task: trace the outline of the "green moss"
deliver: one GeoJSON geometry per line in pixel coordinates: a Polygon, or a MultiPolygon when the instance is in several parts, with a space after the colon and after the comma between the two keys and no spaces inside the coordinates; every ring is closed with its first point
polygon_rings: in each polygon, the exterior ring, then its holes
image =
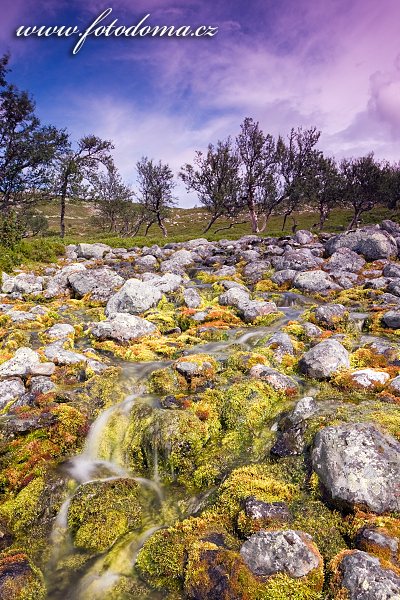
{"type": "Polygon", "coordinates": [[[89,552],[101,552],[110,548],[117,539],[128,531],[139,527],[141,523],[141,509],[138,499],[138,484],[132,479],[119,479],[91,482],[80,485],[71,501],[68,512],[68,525],[71,530],[76,547],[89,552]]]}
{"type": "Polygon", "coordinates": [[[15,534],[19,535],[24,532],[28,532],[29,528],[35,521],[41,509],[41,498],[45,484],[43,477],[38,477],[34,479],[13,498],[4,503],[0,508],[0,515],[6,519],[9,526],[15,534]]]}
{"type": "Polygon", "coordinates": [[[263,315],[258,317],[252,321],[252,326],[268,326],[270,325],[281,318],[284,317],[284,313],[279,311],[275,312],[273,312],[266,315],[263,315]]]}
{"type": "Polygon", "coordinates": [[[45,600],[46,596],[46,591],[42,574],[32,562],[26,554],[17,550],[10,550],[0,554],[0,597],[4,600],[45,600]]]}

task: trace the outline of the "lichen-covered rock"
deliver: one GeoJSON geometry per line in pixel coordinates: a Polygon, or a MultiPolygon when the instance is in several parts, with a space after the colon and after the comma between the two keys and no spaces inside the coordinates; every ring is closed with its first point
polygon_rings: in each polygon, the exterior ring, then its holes
{"type": "Polygon", "coordinates": [[[3,279],[2,292],[6,293],[35,294],[41,293],[43,286],[43,277],[34,275],[33,273],[21,273],[12,278],[3,273],[3,279]]]}
{"type": "Polygon", "coordinates": [[[110,316],[116,313],[122,313],[139,314],[144,312],[158,303],[161,299],[162,295],[161,291],[151,284],[151,282],[147,283],[141,281],[137,279],[128,279],[119,291],[110,298],[106,307],[106,315],[110,316]]]}
{"type": "Polygon", "coordinates": [[[0,381],[0,410],[3,410],[10,403],[21,398],[25,392],[25,387],[23,381],[18,377],[14,377],[4,381],[0,381]]]}
{"type": "Polygon", "coordinates": [[[184,290],[183,295],[184,300],[185,304],[187,307],[192,309],[196,309],[201,305],[202,301],[200,295],[196,289],[192,288],[188,288],[184,290]]]}
{"type": "Polygon", "coordinates": [[[341,247],[331,255],[324,265],[325,270],[334,274],[339,271],[344,271],[354,273],[358,273],[362,269],[366,262],[365,259],[355,252],[350,249],[345,247],[341,247]]]}
{"type": "Polygon", "coordinates": [[[279,573],[284,573],[294,578],[304,577],[314,570],[321,567],[322,559],[310,536],[303,532],[291,530],[284,530],[280,531],[261,531],[252,535],[241,547],[240,554],[252,573],[259,576],[270,576],[279,573]]]}
{"type": "Polygon", "coordinates": [[[34,394],[43,394],[48,393],[54,391],[56,387],[49,377],[41,376],[37,376],[31,378],[30,392],[34,394]]]}
{"type": "Polygon", "coordinates": [[[352,600],[398,600],[400,597],[400,576],[392,570],[383,566],[378,558],[374,557],[363,551],[355,550],[353,551],[346,551],[339,555],[335,560],[336,572],[331,585],[335,598],[339,598],[343,597],[352,600]]]}
{"type": "Polygon", "coordinates": [[[392,535],[382,527],[376,527],[367,525],[358,530],[355,539],[355,545],[357,549],[370,553],[386,560],[397,566],[399,563],[400,539],[392,535]]]}
{"type": "Polygon", "coordinates": [[[138,498],[139,487],[135,480],[128,478],[119,478],[102,481],[98,480],[80,485],[77,489],[71,501],[68,511],[68,525],[72,533],[74,544],[77,548],[93,553],[102,552],[110,548],[119,537],[129,531],[141,526],[141,508],[138,498]]]}
{"type": "Polygon", "coordinates": [[[341,508],[347,508],[362,507],[379,514],[400,509],[400,443],[392,437],[381,433],[374,425],[365,423],[356,423],[324,428],[316,434],[312,454],[312,466],[318,476],[322,489],[329,502],[341,508]]]}
{"type": "Polygon", "coordinates": [[[73,337],[75,333],[75,330],[73,326],[67,323],[59,323],[54,325],[45,332],[47,338],[52,341],[63,340],[69,337],[73,337]]]}
{"type": "Polygon", "coordinates": [[[77,245],[76,250],[78,257],[88,259],[103,259],[104,255],[112,250],[110,246],[102,243],[89,244],[85,243],[81,243],[77,245]]]}
{"type": "Polygon", "coordinates": [[[259,521],[263,523],[264,527],[270,524],[285,523],[291,521],[293,517],[286,502],[273,502],[269,503],[258,500],[253,497],[248,497],[244,502],[244,510],[246,517],[254,521],[259,521]]]}
{"type": "Polygon", "coordinates": [[[310,377],[318,379],[324,379],[329,377],[341,368],[350,368],[349,352],[336,340],[332,339],[328,339],[316,345],[303,355],[299,363],[299,367],[301,371],[310,377]]]}
{"type": "Polygon", "coordinates": [[[13,550],[4,552],[0,554],[0,596],[2,600],[44,600],[46,597],[46,590],[44,584],[43,577],[40,572],[33,564],[25,553],[17,550],[13,550]]]}
{"type": "Polygon", "coordinates": [[[85,271],[85,266],[81,263],[77,263],[66,266],[61,269],[53,276],[48,278],[46,285],[44,293],[45,298],[51,299],[59,296],[63,296],[68,295],[69,292],[68,277],[73,274],[85,271]]]}
{"type": "Polygon", "coordinates": [[[393,394],[397,396],[400,396],[400,376],[397,376],[391,381],[388,387],[388,390],[393,394]]]}
{"type": "Polygon", "coordinates": [[[81,298],[87,294],[91,294],[91,299],[103,302],[108,300],[118,287],[123,286],[124,279],[108,267],[100,267],[102,268],[89,269],[68,275],[68,281],[73,291],[76,298],[81,298]]]}
{"type": "Polygon", "coordinates": [[[277,284],[278,285],[282,285],[287,283],[291,285],[293,281],[298,272],[297,270],[291,269],[281,269],[283,270],[278,270],[271,276],[271,280],[272,282],[277,284]]]}
{"type": "Polygon", "coordinates": [[[275,360],[281,362],[284,355],[294,355],[294,348],[293,343],[290,337],[287,333],[280,332],[276,332],[265,342],[264,346],[273,350],[275,360]]]}
{"type": "Polygon", "coordinates": [[[326,272],[320,270],[299,272],[293,280],[293,286],[304,292],[325,294],[332,290],[340,290],[341,288],[326,272]]]}
{"type": "Polygon", "coordinates": [[[316,308],[313,312],[314,317],[318,325],[322,327],[329,328],[334,328],[342,322],[347,312],[346,307],[340,304],[328,304],[326,305],[322,305],[316,308]]]}
{"type": "Polygon", "coordinates": [[[33,367],[40,363],[40,358],[38,353],[27,347],[23,347],[16,350],[14,357],[0,365],[0,378],[17,377],[25,377],[30,374],[33,367]]]}
{"type": "Polygon", "coordinates": [[[397,244],[391,235],[384,231],[374,228],[364,228],[356,231],[352,231],[337,235],[328,240],[326,244],[326,251],[329,256],[341,248],[346,247],[363,256],[366,260],[371,261],[387,258],[397,257],[397,244]]]}
{"type": "Polygon", "coordinates": [[[288,393],[295,393],[298,389],[298,384],[294,379],[274,369],[261,364],[256,364],[250,370],[249,376],[266,382],[276,390],[282,390],[288,393]]]}
{"type": "Polygon", "coordinates": [[[371,388],[384,385],[390,378],[390,375],[384,371],[380,371],[373,369],[369,368],[365,368],[352,372],[350,376],[357,386],[364,388],[371,388]]]}
{"type": "Polygon", "coordinates": [[[400,311],[393,310],[386,312],[382,317],[382,321],[385,326],[392,329],[399,329],[400,327],[400,311]]]}
{"type": "Polygon", "coordinates": [[[97,339],[101,341],[110,339],[120,342],[125,342],[137,339],[154,333],[158,330],[154,324],[140,317],[126,313],[113,313],[108,320],[92,324],[88,331],[97,339]]]}
{"type": "Polygon", "coordinates": [[[44,354],[46,358],[58,365],[72,365],[82,363],[86,363],[88,359],[84,354],[63,348],[63,340],[58,340],[44,347],[44,354]]]}

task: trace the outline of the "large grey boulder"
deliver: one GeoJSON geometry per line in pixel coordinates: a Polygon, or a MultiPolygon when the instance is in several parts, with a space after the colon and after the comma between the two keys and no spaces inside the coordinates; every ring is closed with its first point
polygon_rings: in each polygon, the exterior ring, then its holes
{"type": "Polygon", "coordinates": [[[379,559],[363,551],[355,550],[353,552],[344,554],[337,567],[337,571],[339,576],[335,587],[341,588],[346,591],[346,597],[349,600],[400,600],[400,578],[393,570],[382,567],[379,559]]]}
{"type": "Polygon", "coordinates": [[[349,352],[336,340],[332,339],[328,339],[319,343],[305,353],[299,363],[299,367],[301,371],[310,377],[318,379],[324,379],[329,377],[341,368],[350,368],[349,352]]]}
{"type": "Polygon", "coordinates": [[[323,327],[328,328],[335,328],[343,319],[347,312],[346,307],[341,304],[325,304],[327,305],[322,305],[316,308],[313,312],[317,324],[323,327]]]}
{"type": "Polygon", "coordinates": [[[196,289],[192,288],[188,288],[184,290],[183,295],[184,302],[187,307],[191,309],[195,309],[199,307],[201,305],[202,301],[202,300],[199,293],[196,289]]]}
{"type": "Polygon", "coordinates": [[[364,228],[356,231],[352,231],[337,235],[328,240],[326,244],[326,251],[329,256],[341,248],[346,247],[363,256],[367,261],[371,261],[388,258],[393,258],[397,256],[397,244],[393,237],[385,231],[374,228],[364,228]]]}
{"type": "Polygon", "coordinates": [[[385,265],[383,269],[383,273],[384,277],[393,278],[400,278],[400,264],[398,263],[389,262],[389,263],[385,265]]]}
{"type": "Polygon", "coordinates": [[[90,259],[102,259],[106,253],[111,252],[111,247],[105,244],[99,243],[91,244],[83,243],[79,243],[76,248],[77,256],[81,258],[90,259]]]}
{"type": "Polygon", "coordinates": [[[69,286],[68,281],[69,276],[75,273],[81,272],[85,271],[85,266],[81,263],[75,263],[62,268],[53,276],[48,279],[46,284],[46,288],[44,292],[44,296],[49,299],[60,296],[68,295],[70,290],[69,286]]]}
{"type": "Polygon", "coordinates": [[[140,273],[149,272],[156,270],[158,265],[158,262],[156,257],[150,254],[142,256],[136,258],[134,264],[135,270],[140,273]]]}
{"type": "Polygon", "coordinates": [[[232,306],[236,308],[245,322],[252,322],[258,317],[266,315],[277,311],[276,303],[272,302],[259,301],[250,299],[249,292],[242,288],[238,287],[232,287],[219,296],[219,302],[221,305],[232,306]]]}
{"type": "Polygon", "coordinates": [[[262,260],[257,260],[247,263],[243,270],[243,275],[246,280],[250,283],[255,283],[265,278],[265,274],[271,269],[271,263],[268,261],[262,260]]]}
{"type": "Polygon", "coordinates": [[[90,293],[92,300],[103,301],[107,301],[110,297],[124,282],[123,278],[108,267],[100,267],[102,268],[90,269],[74,273],[68,276],[68,281],[76,297],[81,298],[90,293]]]}
{"type": "Polygon", "coordinates": [[[46,335],[49,340],[53,341],[60,340],[64,340],[70,337],[74,337],[75,331],[74,327],[67,323],[57,323],[45,331],[46,335]]]}
{"type": "Polygon", "coordinates": [[[297,271],[293,269],[282,269],[284,270],[279,270],[274,273],[271,277],[272,282],[277,284],[278,285],[282,285],[286,283],[287,283],[291,284],[297,274],[297,271]]]}
{"type": "Polygon", "coordinates": [[[256,576],[270,576],[280,572],[295,578],[304,577],[321,565],[321,558],[309,535],[303,532],[290,530],[278,531],[260,531],[252,535],[241,547],[240,553],[245,563],[256,576]]]}
{"type": "Polygon", "coordinates": [[[304,292],[317,293],[325,293],[334,290],[340,290],[341,288],[326,272],[319,270],[309,271],[299,272],[295,277],[293,281],[293,286],[304,292]]]}
{"type": "Polygon", "coordinates": [[[31,349],[23,346],[16,351],[14,357],[0,365],[0,378],[19,377],[24,377],[31,373],[32,369],[40,362],[40,357],[38,353],[31,349]]]}
{"type": "Polygon", "coordinates": [[[349,248],[345,247],[341,247],[336,251],[334,252],[326,262],[324,266],[324,270],[334,273],[339,271],[343,271],[357,273],[361,270],[366,263],[365,259],[361,256],[349,248]]]}
{"type": "Polygon", "coordinates": [[[277,256],[272,259],[272,263],[276,270],[287,270],[285,269],[301,271],[318,268],[324,263],[323,259],[316,257],[308,247],[294,250],[292,249],[286,250],[282,256],[277,256]]]}
{"type": "Polygon", "coordinates": [[[58,365],[73,365],[82,363],[86,363],[88,359],[84,354],[78,353],[71,350],[65,349],[63,346],[63,340],[58,340],[44,347],[44,353],[47,359],[53,362],[58,365]]]}
{"type": "Polygon", "coordinates": [[[122,313],[139,314],[144,312],[157,304],[162,297],[161,291],[152,284],[143,282],[134,278],[127,280],[120,290],[109,299],[105,311],[106,315],[110,316],[116,313],[122,313]]]}
{"type": "Polygon", "coordinates": [[[400,510],[400,443],[394,438],[379,431],[374,425],[366,423],[356,423],[324,428],[316,434],[312,454],[312,466],[319,478],[323,490],[329,502],[341,508],[350,509],[360,507],[379,514],[387,512],[400,510]]]}
{"type": "Polygon", "coordinates": [[[38,294],[42,292],[43,288],[43,277],[34,275],[33,273],[21,273],[13,277],[6,275],[8,274],[3,273],[2,278],[2,293],[9,293],[32,294],[38,294]]]}
{"type": "Polygon", "coordinates": [[[394,311],[389,311],[384,314],[382,318],[382,321],[385,326],[392,329],[399,329],[400,327],[400,311],[398,311],[392,310],[394,311]]]}
{"type": "Polygon", "coordinates": [[[142,318],[126,313],[115,313],[107,320],[92,324],[88,331],[98,340],[105,340],[109,339],[124,342],[140,338],[147,335],[154,333],[157,329],[154,324],[142,318]]]}

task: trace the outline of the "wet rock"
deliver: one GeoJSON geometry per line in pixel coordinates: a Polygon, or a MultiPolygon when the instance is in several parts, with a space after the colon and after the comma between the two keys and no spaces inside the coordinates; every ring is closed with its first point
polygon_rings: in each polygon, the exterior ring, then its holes
{"type": "Polygon", "coordinates": [[[331,503],[340,507],[348,508],[361,507],[379,514],[389,511],[400,510],[400,443],[389,435],[384,435],[373,424],[357,423],[324,428],[316,434],[312,454],[312,466],[318,476],[324,492],[331,503]]]}
{"type": "Polygon", "coordinates": [[[399,329],[400,327],[400,311],[387,311],[382,317],[382,321],[385,326],[392,329],[399,329]]]}
{"type": "Polygon", "coordinates": [[[253,497],[247,497],[244,502],[244,510],[246,517],[251,518],[249,519],[263,521],[264,524],[271,523],[286,523],[292,520],[292,515],[286,502],[272,502],[268,503],[257,499],[253,497]]]}
{"type": "Polygon", "coordinates": [[[374,228],[364,228],[356,231],[352,231],[337,235],[328,240],[326,244],[326,251],[329,256],[341,248],[346,247],[363,256],[368,261],[373,261],[385,258],[397,257],[397,244],[391,235],[384,231],[374,228]]]}
{"type": "Polygon", "coordinates": [[[14,357],[0,365],[0,378],[19,377],[24,377],[31,373],[33,367],[40,363],[40,358],[38,353],[26,347],[22,347],[16,351],[14,357]]]}
{"type": "Polygon", "coordinates": [[[296,381],[290,377],[272,368],[259,364],[252,366],[249,376],[266,382],[276,390],[283,390],[287,393],[295,393],[298,389],[298,385],[296,381]]]}
{"type": "Polygon", "coordinates": [[[157,331],[156,325],[142,318],[126,313],[115,313],[107,320],[92,324],[89,329],[90,333],[97,339],[101,341],[109,339],[123,342],[140,338],[153,333],[157,331]]]}
{"type": "Polygon", "coordinates": [[[46,596],[46,591],[43,582],[43,578],[38,570],[31,562],[28,556],[22,552],[23,551],[14,550],[0,554],[0,597],[4,600],[23,600],[27,599],[44,600],[46,596]]]}
{"type": "Polygon", "coordinates": [[[162,292],[150,283],[145,283],[137,279],[128,279],[120,290],[109,299],[105,310],[107,317],[117,313],[122,313],[139,314],[144,312],[158,303],[162,296],[162,292]]]}
{"type": "Polygon", "coordinates": [[[69,337],[73,337],[75,333],[75,329],[72,325],[65,323],[59,323],[54,325],[45,332],[48,339],[53,341],[60,340],[64,340],[69,337]]]}
{"type": "Polygon", "coordinates": [[[324,379],[329,377],[341,368],[350,368],[349,352],[336,340],[329,339],[319,343],[305,353],[299,363],[299,367],[301,371],[310,377],[318,379],[324,379]]]}
{"type": "Polygon", "coordinates": [[[198,308],[201,305],[202,301],[200,295],[196,289],[192,288],[188,288],[184,290],[183,295],[185,305],[189,308],[194,309],[198,308]]]}
{"type": "Polygon", "coordinates": [[[337,573],[336,580],[333,585],[335,597],[342,597],[344,592],[349,600],[396,600],[399,598],[400,584],[400,578],[393,570],[382,567],[380,560],[362,551],[356,550],[344,554],[337,567],[337,573]]]}
{"type": "Polygon", "coordinates": [[[390,379],[390,375],[383,371],[378,371],[371,368],[366,368],[355,371],[351,373],[351,379],[359,386],[363,388],[373,388],[379,385],[383,385],[390,379]]]}
{"type": "Polygon", "coordinates": [[[340,304],[328,304],[317,307],[313,312],[316,321],[318,325],[322,327],[329,328],[334,328],[341,322],[342,322],[347,312],[346,307],[340,304]]]}
{"type": "Polygon", "coordinates": [[[378,554],[390,561],[396,565],[399,563],[398,558],[400,543],[399,539],[390,535],[384,528],[375,527],[366,525],[357,532],[355,539],[355,545],[357,549],[364,551],[378,554]]]}
{"type": "Polygon", "coordinates": [[[277,332],[272,335],[264,345],[264,347],[269,348],[274,351],[274,356],[276,360],[281,361],[284,355],[294,355],[294,348],[293,343],[289,335],[281,332],[277,332]]]}
{"type": "Polygon", "coordinates": [[[79,243],[76,248],[77,255],[79,258],[92,259],[102,259],[105,254],[112,251],[111,247],[105,244],[99,243],[91,244],[83,243],[79,243]]]}
{"type": "Polygon", "coordinates": [[[3,410],[9,403],[13,401],[18,400],[24,395],[25,391],[25,387],[23,381],[19,377],[14,377],[4,381],[0,381],[0,410],[3,410]]]}
{"type": "Polygon", "coordinates": [[[261,531],[254,534],[242,545],[240,553],[244,561],[252,572],[258,576],[270,576],[280,572],[295,578],[304,577],[321,565],[321,558],[317,549],[309,535],[301,531],[287,530],[280,531],[261,531]]]}
{"type": "Polygon", "coordinates": [[[73,291],[76,298],[81,298],[89,293],[92,299],[101,302],[107,301],[116,290],[123,285],[124,279],[108,267],[103,267],[94,269],[89,269],[68,275],[68,281],[73,291]]]}
{"type": "Polygon", "coordinates": [[[341,288],[328,274],[320,270],[314,271],[299,272],[294,279],[293,286],[304,292],[325,294],[332,290],[340,290],[341,288]]]}

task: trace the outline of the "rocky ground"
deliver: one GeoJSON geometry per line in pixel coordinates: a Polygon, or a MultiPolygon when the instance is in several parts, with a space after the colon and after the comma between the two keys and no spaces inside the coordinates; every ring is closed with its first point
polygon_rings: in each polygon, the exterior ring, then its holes
{"type": "Polygon", "coordinates": [[[93,600],[145,599],[238,600],[326,599],[381,600],[400,599],[400,411],[400,261],[400,225],[386,220],[381,225],[334,236],[315,236],[306,230],[281,239],[246,236],[236,241],[209,242],[204,239],[126,250],[93,243],[69,247],[59,264],[2,276],[0,312],[0,597],[6,600],[50,599],[93,600]]]}

